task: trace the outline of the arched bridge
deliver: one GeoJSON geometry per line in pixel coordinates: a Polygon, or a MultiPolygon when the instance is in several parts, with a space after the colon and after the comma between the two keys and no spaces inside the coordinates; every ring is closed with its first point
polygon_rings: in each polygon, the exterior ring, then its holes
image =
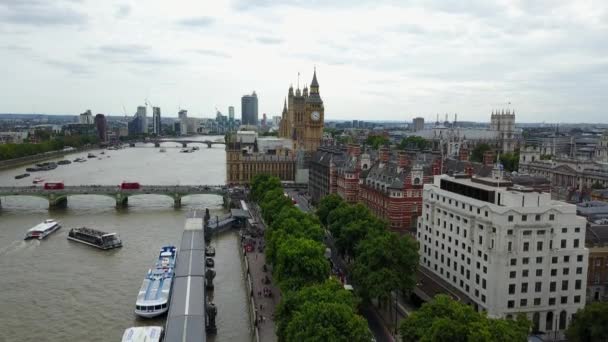
{"type": "MultiPolygon", "coordinates": [[[[170,142],[182,144],[182,147],[186,148],[188,144],[206,144],[209,149],[214,145],[225,145],[225,142],[220,140],[213,141],[211,140],[193,140],[171,139],[158,139],[152,140],[150,139],[148,140],[137,141],[137,142],[148,143],[153,143],[155,147],[160,147],[160,143],[170,142]]],[[[134,147],[136,142],[130,142],[130,147],[134,147]]]]}
{"type": "Polygon", "coordinates": [[[175,207],[180,207],[182,198],[189,195],[206,194],[212,194],[224,196],[228,192],[228,188],[223,185],[182,185],[178,186],[170,185],[143,185],[138,189],[122,189],[118,186],[106,185],[84,185],[82,186],[67,186],[63,189],[45,189],[40,186],[8,187],[0,187],[0,197],[9,196],[33,196],[47,199],[49,202],[49,208],[62,207],[67,207],[67,196],[78,195],[98,195],[110,197],[116,200],[116,207],[125,207],[128,203],[128,198],[132,196],[150,194],[163,195],[173,198],[175,207]]]}

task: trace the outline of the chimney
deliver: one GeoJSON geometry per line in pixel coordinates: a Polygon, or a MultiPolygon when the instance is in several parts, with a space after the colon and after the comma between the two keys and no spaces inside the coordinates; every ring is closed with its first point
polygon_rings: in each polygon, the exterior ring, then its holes
{"type": "Polygon", "coordinates": [[[469,164],[465,167],[465,174],[468,176],[472,177],[474,172],[474,171],[473,167],[469,164]]]}
{"type": "Polygon", "coordinates": [[[432,172],[433,176],[440,175],[441,173],[441,160],[439,159],[437,159],[433,162],[432,167],[432,172]]]}
{"type": "Polygon", "coordinates": [[[483,157],[483,164],[486,166],[491,166],[494,164],[495,152],[493,151],[485,151],[483,157]]]}
{"type": "Polygon", "coordinates": [[[410,163],[409,157],[406,152],[401,151],[398,153],[397,164],[398,168],[398,172],[400,172],[408,167],[410,163]]]}
{"type": "Polygon", "coordinates": [[[361,148],[360,145],[356,144],[349,144],[348,151],[349,149],[349,155],[356,158],[360,156],[361,152],[361,148]]]}
{"type": "Polygon", "coordinates": [[[380,166],[383,167],[389,160],[389,149],[385,147],[382,147],[379,151],[379,156],[380,166]]]}
{"type": "Polygon", "coordinates": [[[459,151],[459,160],[464,161],[468,161],[469,159],[469,152],[468,148],[464,147],[461,147],[459,151]]]}

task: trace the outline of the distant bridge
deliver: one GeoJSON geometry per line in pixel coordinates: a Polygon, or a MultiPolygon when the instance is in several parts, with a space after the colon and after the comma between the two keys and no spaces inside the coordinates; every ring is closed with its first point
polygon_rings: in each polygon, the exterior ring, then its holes
{"type": "Polygon", "coordinates": [[[206,144],[209,149],[214,145],[225,145],[225,142],[221,140],[214,140],[216,141],[208,140],[193,140],[171,139],[149,139],[147,140],[143,140],[129,143],[130,147],[134,147],[136,142],[145,143],[152,143],[156,147],[160,147],[160,143],[170,142],[182,144],[182,147],[186,148],[188,144],[196,144],[194,143],[202,144],[206,144]]]}
{"type": "Polygon", "coordinates": [[[122,189],[118,186],[106,185],[84,185],[82,186],[67,186],[63,189],[59,189],[47,190],[40,186],[4,187],[0,187],[0,197],[13,196],[30,196],[43,198],[48,200],[49,204],[49,208],[66,207],[68,197],[75,195],[99,195],[113,198],[116,202],[116,208],[128,206],[128,198],[133,196],[150,194],[167,196],[173,198],[175,208],[180,207],[182,198],[189,195],[207,194],[211,194],[224,196],[228,192],[228,188],[223,185],[183,185],[179,186],[171,185],[143,185],[138,189],[122,189]]]}

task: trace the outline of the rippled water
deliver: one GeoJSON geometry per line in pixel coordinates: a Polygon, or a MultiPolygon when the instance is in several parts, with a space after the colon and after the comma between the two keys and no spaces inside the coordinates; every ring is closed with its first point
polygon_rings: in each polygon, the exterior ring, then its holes
{"type": "MultiPolygon", "coordinates": [[[[222,200],[219,196],[201,195],[184,197],[182,209],[173,209],[173,200],[167,197],[150,195],[135,196],[129,199],[129,208],[122,210],[114,209],[114,200],[101,196],[69,196],[67,209],[49,212],[45,200],[32,197],[3,197],[0,213],[0,303],[0,341],[119,341],[125,328],[135,325],[164,324],[164,319],[140,320],[133,313],[135,299],[143,278],[157,256],[159,247],[166,244],[179,244],[186,211],[191,209],[209,207],[213,214],[222,215],[222,200]],[[123,249],[104,251],[66,240],[70,227],[88,226],[119,233],[124,243],[123,249]],[[26,230],[50,216],[62,222],[63,228],[41,241],[22,241],[26,230]]],[[[86,163],[66,165],[46,173],[32,173],[32,177],[14,181],[14,175],[24,172],[23,168],[0,171],[0,186],[19,184],[30,185],[34,176],[64,180],[66,184],[118,184],[123,180],[132,180],[147,184],[222,184],[225,179],[225,154],[221,145],[209,149],[202,144],[200,151],[189,154],[180,153],[175,144],[166,143],[166,153],[159,153],[158,148],[146,147],[104,152],[111,158],[89,159],[86,163]]],[[[217,249],[214,301],[218,308],[218,334],[214,341],[250,341],[246,293],[238,250],[239,242],[236,234],[226,234],[213,241],[217,249]]],[[[71,160],[84,154],[68,155],[71,160]]],[[[100,151],[92,151],[99,156],[100,151]]]]}

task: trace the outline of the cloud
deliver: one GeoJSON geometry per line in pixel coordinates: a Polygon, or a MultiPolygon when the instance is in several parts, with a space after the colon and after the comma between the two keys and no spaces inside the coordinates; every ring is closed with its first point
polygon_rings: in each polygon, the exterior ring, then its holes
{"type": "Polygon", "coordinates": [[[139,44],[112,44],[108,45],[101,45],[96,50],[84,52],[83,57],[96,60],[103,62],[116,63],[124,63],[146,65],[157,65],[159,66],[185,64],[183,60],[167,56],[157,52],[151,46],[139,44]]]}
{"type": "Polygon", "coordinates": [[[90,69],[84,65],[79,63],[59,60],[52,59],[48,59],[44,61],[48,65],[75,75],[83,75],[90,74],[90,69]]]}
{"type": "Polygon", "coordinates": [[[202,55],[203,55],[221,58],[229,58],[232,56],[222,51],[207,49],[197,49],[191,51],[202,55]]]}
{"type": "Polygon", "coordinates": [[[177,22],[180,26],[184,27],[197,28],[203,28],[211,26],[214,22],[214,19],[211,17],[201,16],[203,17],[195,17],[182,19],[177,22]]]}
{"type": "Polygon", "coordinates": [[[19,0],[3,0],[0,4],[4,7],[4,11],[0,11],[0,22],[16,25],[31,26],[70,26],[87,24],[88,20],[87,15],[71,7],[74,1],[67,2],[63,1],[19,0]]]}
{"type": "Polygon", "coordinates": [[[280,38],[276,37],[265,36],[261,36],[256,38],[256,41],[262,44],[274,45],[282,43],[284,41],[280,38]]]}
{"type": "Polygon", "coordinates": [[[128,17],[130,14],[132,10],[131,6],[127,4],[122,4],[124,5],[119,5],[116,11],[115,17],[118,19],[122,19],[128,17]]]}
{"type": "Polygon", "coordinates": [[[98,48],[100,53],[109,54],[116,54],[120,55],[125,54],[140,54],[152,48],[149,46],[137,44],[114,44],[112,45],[103,45],[98,48]]]}

